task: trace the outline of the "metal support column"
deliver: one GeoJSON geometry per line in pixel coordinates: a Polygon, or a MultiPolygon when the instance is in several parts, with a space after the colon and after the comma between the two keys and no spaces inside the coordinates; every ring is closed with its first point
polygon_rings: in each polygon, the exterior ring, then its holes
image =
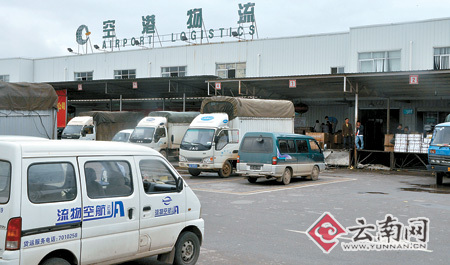
{"type": "Polygon", "coordinates": [[[387,101],[387,132],[385,133],[389,134],[390,132],[390,98],[388,98],[387,101]]]}
{"type": "Polygon", "coordinates": [[[162,108],[164,112],[165,109],[165,98],[163,98],[162,101],[162,108]]]}
{"type": "Polygon", "coordinates": [[[119,107],[119,111],[122,111],[122,95],[120,95],[119,107]]]}
{"type": "Polygon", "coordinates": [[[112,107],[113,103],[112,97],[109,101],[109,111],[112,111],[112,107]]]}
{"type": "Polygon", "coordinates": [[[358,160],[356,147],[355,142],[356,144],[356,129],[358,118],[359,99],[358,96],[359,91],[358,90],[358,83],[356,83],[355,86],[355,112],[354,131],[354,135],[355,137],[353,141],[354,149],[354,168],[357,168],[358,160]]]}
{"type": "Polygon", "coordinates": [[[186,96],[184,92],[183,94],[183,112],[187,111],[186,110],[186,96]]]}

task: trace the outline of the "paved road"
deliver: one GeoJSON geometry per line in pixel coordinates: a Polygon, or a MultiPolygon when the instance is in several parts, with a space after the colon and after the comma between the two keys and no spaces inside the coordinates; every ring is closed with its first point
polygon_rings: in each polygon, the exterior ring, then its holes
{"type": "MultiPolygon", "coordinates": [[[[289,186],[283,186],[275,181],[265,180],[252,184],[242,177],[219,178],[216,174],[203,174],[197,177],[190,177],[185,171],[179,171],[201,200],[206,233],[198,265],[274,264],[449,264],[450,254],[448,250],[450,241],[448,226],[450,219],[450,183],[438,188],[433,185],[435,181],[429,174],[414,172],[382,172],[339,169],[322,172],[318,181],[295,179],[289,186]],[[342,235],[337,246],[327,255],[305,234],[308,228],[313,225],[324,212],[330,212],[343,227],[357,226],[356,218],[364,217],[367,224],[376,225],[376,221],[383,221],[387,214],[392,214],[401,223],[407,225],[410,218],[427,217],[430,221],[428,250],[420,251],[360,251],[346,252],[342,250],[341,242],[350,242],[354,234],[342,235]]],[[[143,259],[128,264],[162,264],[152,259],[143,259]]]]}

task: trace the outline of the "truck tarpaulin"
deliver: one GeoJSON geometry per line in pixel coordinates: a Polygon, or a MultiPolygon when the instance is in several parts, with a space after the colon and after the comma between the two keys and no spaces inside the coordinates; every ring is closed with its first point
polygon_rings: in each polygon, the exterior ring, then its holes
{"type": "Polygon", "coordinates": [[[201,114],[212,113],[227,113],[230,120],[232,120],[236,117],[255,117],[278,118],[291,118],[295,117],[295,112],[293,102],[286,100],[275,100],[239,98],[222,96],[214,96],[216,97],[207,98],[202,101],[201,110],[201,114]]]}
{"type": "Polygon", "coordinates": [[[156,111],[149,113],[148,117],[164,117],[166,118],[168,123],[191,123],[194,118],[200,114],[199,112],[185,112],[165,111],[156,111]]]}
{"type": "Polygon", "coordinates": [[[79,113],[79,116],[89,116],[93,117],[93,120],[97,127],[97,131],[96,140],[105,141],[109,141],[113,138],[115,134],[121,130],[126,129],[131,129],[135,128],[137,124],[144,116],[141,112],[131,112],[125,111],[119,112],[97,111],[91,111],[89,112],[83,112],[79,113]]]}
{"type": "Polygon", "coordinates": [[[57,109],[58,97],[54,89],[51,85],[42,83],[9,83],[0,81],[0,110],[19,110],[28,111],[57,109]]]}

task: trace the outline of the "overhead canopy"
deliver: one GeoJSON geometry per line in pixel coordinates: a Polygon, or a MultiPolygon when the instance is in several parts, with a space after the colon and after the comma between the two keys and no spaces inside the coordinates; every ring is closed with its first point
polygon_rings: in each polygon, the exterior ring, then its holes
{"type": "Polygon", "coordinates": [[[0,81],[0,109],[5,110],[25,110],[29,111],[40,110],[49,110],[47,109],[57,108],[58,98],[54,89],[51,85],[42,83],[12,83],[0,81]]]}
{"type": "Polygon", "coordinates": [[[156,111],[149,113],[149,115],[147,116],[154,117],[165,117],[169,123],[188,123],[192,122],[193,119],[201,113],[197,112],[185,112],[165,111],[156,111]]]}
{"type": "Polygon", "coordinates": [[[134,127],[144,116],[142,113],[138,112],[132,112],[124,111],[120,112],[98,111],[90,111],[88,112],[82,112],[77,116],[89,116],[93,117],[93,121],[97,123],[97,125],[99,125],[105,123],[135,123],[134,127]]]}
{"type": "Polygon", "coordinates": [[[204,99],[201,106],[201,113],[227,113],[231,121],[236,117],[255,117],[278,118],[293,118],[295,115],[294,106],[291,101],[283,100],[268,100],[254,99],[219,96],[204,99]]]}

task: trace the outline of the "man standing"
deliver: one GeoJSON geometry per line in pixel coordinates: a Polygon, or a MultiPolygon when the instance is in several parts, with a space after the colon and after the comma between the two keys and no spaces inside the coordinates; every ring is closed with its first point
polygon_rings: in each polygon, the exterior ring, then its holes
{"type": "Polygon", "coordinates": [[[353,133],[352,125],[349,123],[349,119],[347,118],[345,118],[345,122],[342,127],[342,132],[344,143],[344,149],[350,150],[351,148],[352,139],[353,133]]]}
{"type": "Polygon", "coordinates": [[[328,120],[330,122],[332,127],[330,131],[331,133],[335,133],[337,124],[338,122],[337,118],[333,117],[331,117],[325,116],[325,124],[328,120]]]}
{"type": "Polygon", "coordinates": [[[363,136],[364,132],[364,128],[363,124],[362,126],[360,121],[357,121],[356,135],[355,140],[356,148],[359,150],[364,149],[364,143],[363,136]]]}

